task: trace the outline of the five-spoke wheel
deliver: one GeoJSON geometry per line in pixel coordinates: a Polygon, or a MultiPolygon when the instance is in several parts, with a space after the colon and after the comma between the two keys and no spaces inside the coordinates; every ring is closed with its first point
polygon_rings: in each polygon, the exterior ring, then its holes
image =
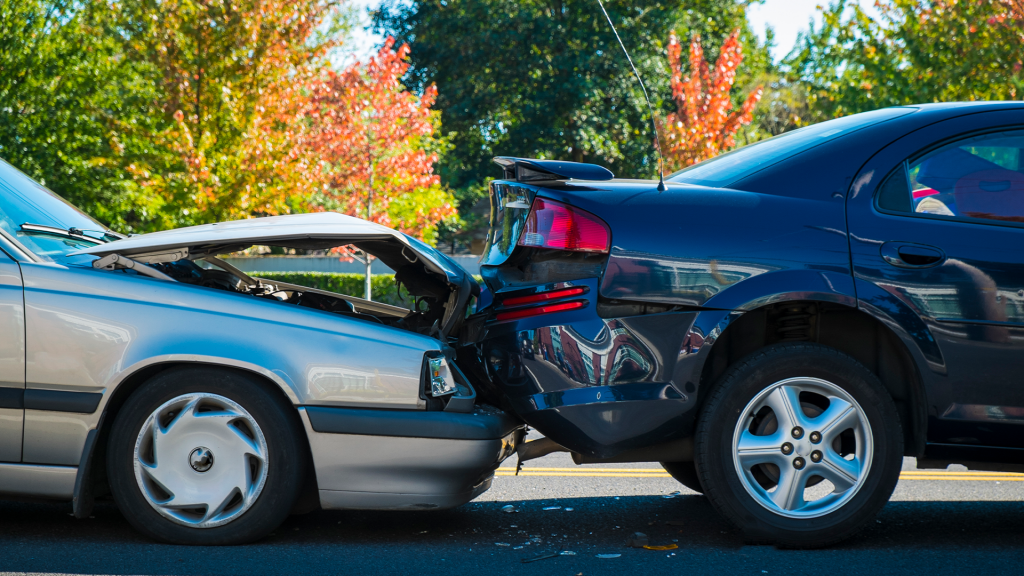
{"type": "Polygon", "coordinates": [[[713,505],[728,519],[742,529],[747,541],[768,542],[794,547],[818,547],[841,541],[865,525],[887,501],[897,482],[902,460],[902,432],[893,401],[877,377],[852,358],[819,344],[786,344],[768,347],[731,366],[711,390],[699,417],[695,446],[695,459],[702,486],[713,505]]]}

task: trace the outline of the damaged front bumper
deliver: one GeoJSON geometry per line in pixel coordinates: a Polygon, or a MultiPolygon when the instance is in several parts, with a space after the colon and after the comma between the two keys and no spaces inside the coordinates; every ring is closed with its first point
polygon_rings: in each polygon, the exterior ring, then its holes
{"type": "Polygon", "coordinates": [[[444,411],[376,410],[326,407],[303,407],[300,412],[311,446],[321,505],[325,509],[369,509],[420,510],[453,508],[471,500],[490,487],[494,471],[502,461],[513,453],[525,434],[525,426],[498,409],[480,404],[467,414],[444,411]]]}

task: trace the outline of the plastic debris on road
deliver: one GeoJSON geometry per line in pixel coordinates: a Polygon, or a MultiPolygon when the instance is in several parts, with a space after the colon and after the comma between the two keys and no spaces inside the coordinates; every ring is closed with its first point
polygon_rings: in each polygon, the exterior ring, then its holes
{"type": "Polygon", "coordinates": [[[556,558],[560,556],[560,552],[552,552],[543,554],[529,558],[525,558],[521,559],[521,563],[529,563],[533,562],[552,558],[556,558]]]}
{"type": "Polygon", "coordinates": [[[577,552],[571,551],[561,551],[559,554],[562,556],[575,556],[577,552]]]}
{"type": "Polygon", "coordinates": [[[681,491],[675,491],[675,492],[662,496],[664,498],[669,499],[674,498],[681,495],[681,491]]]}
{"type": "Polygon", "coordinates": [[[613,554],[598,554],[597,553],[596,558],[603,559],[608,559],[617,558],[621,557],[621,554],[615,553],[613,554]]]}
{"type": "Polygon", "coordinates": [[[635,532],[626,539],[625,544],[628,547],[641,548],[645,547],[649,544],[649,540],[647,535],[643,533],[639,532],[635,532]]]}
{"type": "Polygon", "coordinates": [[[560,506],[550,506],[549,507],[545,507],[542,509],[546,511],[555,510],[559,510],[563,508],[560,506]]]}
{"type": "Polygon", "coordinates": [[[508,547],[512,545],[510,543],[498,542],[497,542],[494,544],[497,546],[504,547],[508,547]]]}
{"type": "Polygon", "coordinates": [[[670,544],[668,545],[646,545],[642,548],[649,550],[662,551],[678,549],[678,544],[670,544]]]}
{"type": "Polygon", "coordinates": [[[571,507],[568,507],[563,510],[568,511],[572,511],[575,509],[571,507]]]}
{"type": "Polygon", "coordinates": [[[502,512],[507,513],[516,513],[520,511],[515,507],[516,506],[511,505],[506,505],[501,508],[502,512]]]}

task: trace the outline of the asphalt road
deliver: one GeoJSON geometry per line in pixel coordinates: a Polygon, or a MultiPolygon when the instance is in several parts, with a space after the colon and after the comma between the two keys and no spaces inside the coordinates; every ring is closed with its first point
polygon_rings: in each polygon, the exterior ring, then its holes
{"type": "MultiPolygon", "coordinates": [[[[491,490],[472,503],[451,511],[406,513],[322,512],[290,518],[273,536],[258,544],[228,548],[193,548],[155,544],[133,531],[112,504],[99,504],[93,518],[75,521],[68,505],[0,501],[0,573],[179,574],[360,574],[397,574],[419,576],[434,574],[568,574],[818,574],[962,574],[1017,573],[1024,559],[1024,476],[907,472],[878,521],[850,541],[829,550],[798,551],[744,545],[738,533],[718,517],[704,498],[685,489],[654,464],[574,466],[566,454],[556,454],[527,463],[523,476],[511,476],[514,460],[500,470],[491,490]],[[678,545],[674,551],[656,551],[624,547],[623,540],[636,530],[646,533],[653,545],[678,545]],[[567,554],[523,564],[522,560],[554,552],[567,554]],[[516,506],[517,513],[501,512],[506,505],[516,506]],[[599,558],[598,554],[619,554],[613,558],[599,558]]],[[[914,470],[909,458],[904,468],[914,470]]]]}

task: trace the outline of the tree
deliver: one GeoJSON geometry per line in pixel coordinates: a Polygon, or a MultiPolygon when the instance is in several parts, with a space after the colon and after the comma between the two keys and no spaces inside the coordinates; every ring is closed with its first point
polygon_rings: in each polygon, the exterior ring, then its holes
{"type": "MultiPolygon", "coordinates": [[[[649,115],[640,90],[595,0],[417,0],[410,2],[389,0],[375,18],[376,27],[411,45],[408,84],[418,91],[436,84],[442,121],[452,148],[442,159],[438,169],[443,183],[456,190],[463,216],[486,192],[486,179],[498,173],[490,159],[498,154],[602,163],[621,176],[653,177],[657,170],[649,115]]],[[[605,4],[652,95],[667,92],[668,75],[663,56],[663,35],[674,28],[712,38],[723,38],[745,22],[742,2],[735,0],[610,0],[605,4]]],[[[706,47],[713,57],[718,46],[706,47]]]]}
{"type": "Polygon", "coordinates": [[[761,86],[756,87],[737,110],[733,110],[732,94],[738,68],[743,60],[742,47],[737,28],[723,44],[713,70],[709,70],[699,38],[696,34],[690,43],[689,60],[690,75],[684,79],[681,58],[682,48],[674,31],[670,36],[668,47],[668,58],[672,73],[671,78],[672,98],[677,109],[659,122],[667,168],[672,171],[711,158],[735,146],[735,135],[740,126],[751,123],[754,109],[762,95],[761,86]]]}
{"type": "Polygon", "coordinates": [[[71,0],[0,0],[0,157],[60,193],[67,199],[109,223],[131,206],[131,183],[119,164],[109,160],[117,155],[122,142],[110,128],[118,117],[127,123],[144,124],[125,101],[124,95],[130,92],[146,95],[147,84],[137,82],[134,71],[118,60],[118,42],[104,34],[98,20],[103,6],[71,0]]]}
{"type": "Polygon", "coordinates": [[[803,38],[801,49],[790,59],[791,81],[805,83],[808,91],[808,102],[815,119],[824,119],[889,106],[938,101],[1015,99],[1024,86],[1021,69],[1024,56],[1017,31],[996,21],[1009,4],[988,0],[979,1],[949,0],[879,0],[876,5],[880,13],[878,18],[871,18],[858,6],[847,6],[845,0],[838,0],[824,11],[823,26],[803,38]]]}
{"type": "Polygon", "coordinates": [[[293,143],[309,86],[326,64],[325,55],[334,44],[331,21],[340,0],[165,0],[159,3],[146,0],[127,0],[109,5],[108,34],[121,40],[123,58],[139,67],[144,80],[157,88],[153,100],[138,103],[151,121],[143,127],[120,122],[117,127],[129,142],[121,157],[137,188],[143,210],[134,212],[126,225],[145,230],[219,221],[257,215],[273,215],[303,210],[308,183],[319,171],[293,143]]]}
{"type": "Polygon", "coordinates": [[[420,97],[406,90],[400,81],[409,66],[407,59],[410,47],[406,44],[394,50],[395,40],[389,37],[376,56],[363,67],[357,62],[340,74],[329,70],[312,88],[306,116],[311,120],[305,140],[311,154],[323,161],[323,186],[311,202],[319,209],[335,209],[404,231],[432,242],[439,222],[456,216],[452,198],[440,185],[440,179],[433,171],[441,144],[434,136],[439,115],[431,109],[436,97],[436,88],[428,86],[420,97]]]}

